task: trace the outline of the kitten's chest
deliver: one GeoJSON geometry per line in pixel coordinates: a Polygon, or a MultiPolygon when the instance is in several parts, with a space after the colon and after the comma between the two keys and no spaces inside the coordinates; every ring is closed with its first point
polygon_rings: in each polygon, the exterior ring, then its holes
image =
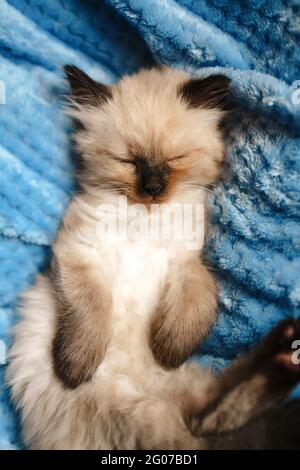
{"type": "MultiPolygon", "coordinates": [[[[128,302],[138,303],[141,309],[144,305],[151,305],[157,300],[167,279],[170,265],[178,265],[178,270],[182,260],[188,255],[191,249],[199,252],[202,246],[204,231],[203,194],[200,192],[194,202],[190,196],[187,204],[185,200],[174,199],[169,204],[157,206],[149,211],[143,206],[124,206],[117,201],[113,204],[105,204],[97,208],[97,217],[85,217],[89,222],[80,233],[81,241],[86,245],[92,247],[92,251],[97,252],[99,261],[99,267],[108,281],[110,290],[115,301],[122,307],[128,302]],[[200,211],[198,206],[200,200],[200,211]]],[[[88,215],[90,210],[89,206],[86,210],[88,215]]]]}
{"type": "Polygon", "coordinates": [[[143,305],[151,305],[159,294],[160,290],[166,281],[170,264],[175,263],[177,258],[180,254],[180,249],[173,242],[132,240],[128,240],[114,244],[108,244],[101,249],[102,253],[106,252],[107,266],[107,270],[111,283],[111,290],[115,300],[122,299],[123,302],[135,301],[143,305]]]}

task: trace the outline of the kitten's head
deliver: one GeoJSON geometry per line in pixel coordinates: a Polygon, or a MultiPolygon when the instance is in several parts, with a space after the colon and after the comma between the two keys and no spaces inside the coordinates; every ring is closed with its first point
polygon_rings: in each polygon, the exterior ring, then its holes
{"type": "Polygon", "coordinates": [[[176,192],[181,192],[200,185],[207,186],[214,182],[219,175],[220,167],[224,154],[224,144],[219,124],[228,108],[228,90],[230,80],[224,76],[216,75],[203,79],[191,78],[181,71],[165,68],[156,68],[149,70],[143,70],[132,76],[126,76],[113,86],[107,86],[96,82],[75,66],[68,66],[64,68],[71,87],[71,113],[79,125],[75,137],[77,148],[83,160],[83,170],[78,179],[85,189],[114,190],[126,195],[134,202],[150,203],[166,201],[176,192]]]}

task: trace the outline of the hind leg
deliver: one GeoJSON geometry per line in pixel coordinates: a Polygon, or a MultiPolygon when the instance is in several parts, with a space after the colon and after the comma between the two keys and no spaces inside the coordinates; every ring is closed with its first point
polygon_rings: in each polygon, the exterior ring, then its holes
{"type": "Polygon", "coordinates": [[[134,423],[137,438],[136,443],[136,448],[140,449],[167,450],[189,450],[198,449],[202,446],[200,440],[191,434],[185,423],[180,410],[176,403],[172,404],[168,401],[164,401],[159,398],[157,399],[148,399],[136,406],[134,413],[134,423]]]}
{"type": "Polygon", "coordinates": [[[159,383],[160,387],[149,388],[147,392],[143,390],[137,390],[133,384],[121,378],[117,386],[115,384],[113,393],[109,393],[109,407],[106,408],[106,422],[110,423],[109,430],[110,435],[109,439],[112,444],[112,448],[120,450],[134,450],[138,449],[157,450],[195,449],[199,448],[199,439],[193,436],[185,424],[181,410],[176,397],[172,395],[170,389],[165,389],[163,382],[168,383],[168,377],[164,382],[164,377],[159,376],[163,379],[159,383]]]}
{"type": "Polygon", "coordinates": [[[197,435],[211,435],[215,433],[228,432],[241,426],[284,399],[300,379],[300,364],[296,364],[293,346],[294,341],[300,339],[300,319],[295,320],[291,319],[282,322],[276,327],[271,332],[251,354],[237,362],[230,368],[208,389],[206,406],[197,419],[197,435]]]}
{"type": "Polygon", "coordinates": [[[190,419],[198,412],[206,406],[207,393],[205,391],[214,384],[216,377],[214,373],[207,369],[203,369],[200,365],[195,362],[187,362],[179,368],[173,371],[168,371],[167,380],[161,383],[161,393],[169,397],[169,402],[176,403],[183,417],[184,421],[189,428],[190,419]]]}

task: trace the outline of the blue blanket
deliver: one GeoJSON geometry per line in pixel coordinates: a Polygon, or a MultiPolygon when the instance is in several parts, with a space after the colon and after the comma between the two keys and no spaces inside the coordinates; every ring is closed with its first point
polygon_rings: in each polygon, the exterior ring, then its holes
{"type": "MultiPolygon", "coordinates": [[[[66,62],[75,64],[106,84],[117,80],[121,75],[158,62],[180,67],[196,75],[207,73],[207,68],[217,69],[232,78],[232,88],[243,106],[243,112],[228,134],[229,164],[225,178],[217,187],[211,198],[212,221],[206,253],[218,273],[220,285],[220,317],[210,337],[199,349],[199,357],[204,364],[220,369],[230,362],[236,355],[244,352],[284,316],[300,316],[300,91],[300,51],[298,46],[300,37],[299,0],[106,0],[0,0],[0,294],[0,363],[4,361],[4,349],[9,346],[10,327],[16,322],[16,304],[19,293],[34,280],[35,274],[47,264],[50,246],[74,188],[73,167],[70,155],[70,122],[61,109],[62,95],[65,91],[61,68],[66,62]]],[[[0,449],[20,448],[22,444],[18,430],[18,420],[9,402],[9,392],[4,386],[5,365],[0,366],[0,449]]]]}

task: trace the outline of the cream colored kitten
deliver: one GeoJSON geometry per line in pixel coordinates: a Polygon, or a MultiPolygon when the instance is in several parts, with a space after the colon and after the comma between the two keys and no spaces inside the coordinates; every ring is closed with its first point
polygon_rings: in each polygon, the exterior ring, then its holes
{"type": "MultiPolygon", "coordinates": [[[[192,251],[187,244],[188,238],[172,238],[146,237],[144,230],[138,236],[104,237],[99,228],[105,215],[129,227],[132,221],[120,206],[119,196],[128,197],[129,211],[139,202],[139,220],[143,225],[153,206],[160,209],[163,202],[171,221],[179,205],[205,203],[205,186],[214,182],[219,173],[224,151],[219,123],[227,106],[228,78],[217,76],[201,79],[191,79],[181,72],[165,68],[143,71],[110,87],[99,84],[75,67],[67,66],[66,71],[72,90],[72,114],[79,126],[76,136],[77,151],[82,155],[82,170],[78,177],[83,190],[73,198],[53,248],[51,275],[39,276],[35,285],[23,295],[22,318],[16,329],[15,342],[11,351],[8,378],[14,400],[20,412],[26,445],[35,449],[133,449],[252,448],[272,445],[271,436],[280,434],[275,423],[289,423],[279,429],[297,430],[298,423],[290,423],[298,415],[292,407],[265,417],[264,411],[284,397],[299,378],[300,367],[291,363],[290,345],[300,332],[300,321],[287,321],[274,330],[256,351],[236,364],[218,379],[194,364],[181,365],[207,333],[216,319],[216,287],[213,278],[201,261],[200,254],[202,239],[195,238],[192,251]]],[[[192,221],[203,226],[204,218],[192,221]]],[[[281,445],[289,445],[281,436],[281,445]]]]}
{"type": "MultiPolygon", "coordinates": [[[[187,359],[215,321],[216,313],[216,289],[214,280],[200,260],[201,238],[195,250],[187,250],[185,239],[151,239],[142,232],[138,239],[131,237],[113,242],[98,235],[102,206],[110,204],[119,221],[122,217],[119,206],[120,195],[127,196],[129,206],[138,203],[144,205],[146,218],[154,206],[167,208],[173,221],[178,206],[205,204],[205,186],[214,182],[219,172],[224,153],[224,146],[219,124],[224,114],[229,80],[221,75],[201,80],[191,79],[181,72],[170,69],[143,71],[136,75],[124,78],[115,86],[109,88],[95,82],[74,67],[67,67],[66,71],[72,88],[73,116],[81,125],[81,129],[76,135],[77,150],[82,157],[83,168],[78,177],[84,191],[75,197],[67,213],[53,249],[52,279],[57,306],[57,324],[53,345],[54,369],[58,377],[69,387],[75,387],[92,377],[103,359],[139,368],[137,360],[144,366],[155,359],[163,367],[177,367],[187,359]]],[[[196,223],[203,225],[203,218],[196,223]]]]}
{"type": "Polygon", "coordinates": [[[142,204],[148,215],[152,205],[166,204],[171,216],[179,205],[205,203],[206,187],[217,179],[224,154],[223,138],[219,126],[226,110],[229,79],[220,75],[201,79],[192,79],[182,72],[165,68],[142,71],[110,87],[97,83],[76,67],[66,66],[65,70],[72,88],[71,114],[79,125],[75,138],[77,150],[82,158],[82,169],[78,176],[82,191],[74,197],[54,245],[51,275],[39,277],[35,286],[26,293],[21,311],[23,318],[17,329],[9,375],[15,397],[21,409],[26,442],[33,448],[78,448],[195,447],[199,444],[187,428],[184,419],[198,406],[200,389],[210,380],[210,375],[194,378],[196,366],[185,365],[176,370],[168,370],[181,365],[206,335],[216,319],[216,288],[214,279],[200,259],[201,239],[196,250],[187,249],[186,240],[132,238],[112,240],[99,237],[98,228],[102,216],[98,208],[107,203],[120,220],[119,195],[127,196],[129,205],[142,204]]]}

